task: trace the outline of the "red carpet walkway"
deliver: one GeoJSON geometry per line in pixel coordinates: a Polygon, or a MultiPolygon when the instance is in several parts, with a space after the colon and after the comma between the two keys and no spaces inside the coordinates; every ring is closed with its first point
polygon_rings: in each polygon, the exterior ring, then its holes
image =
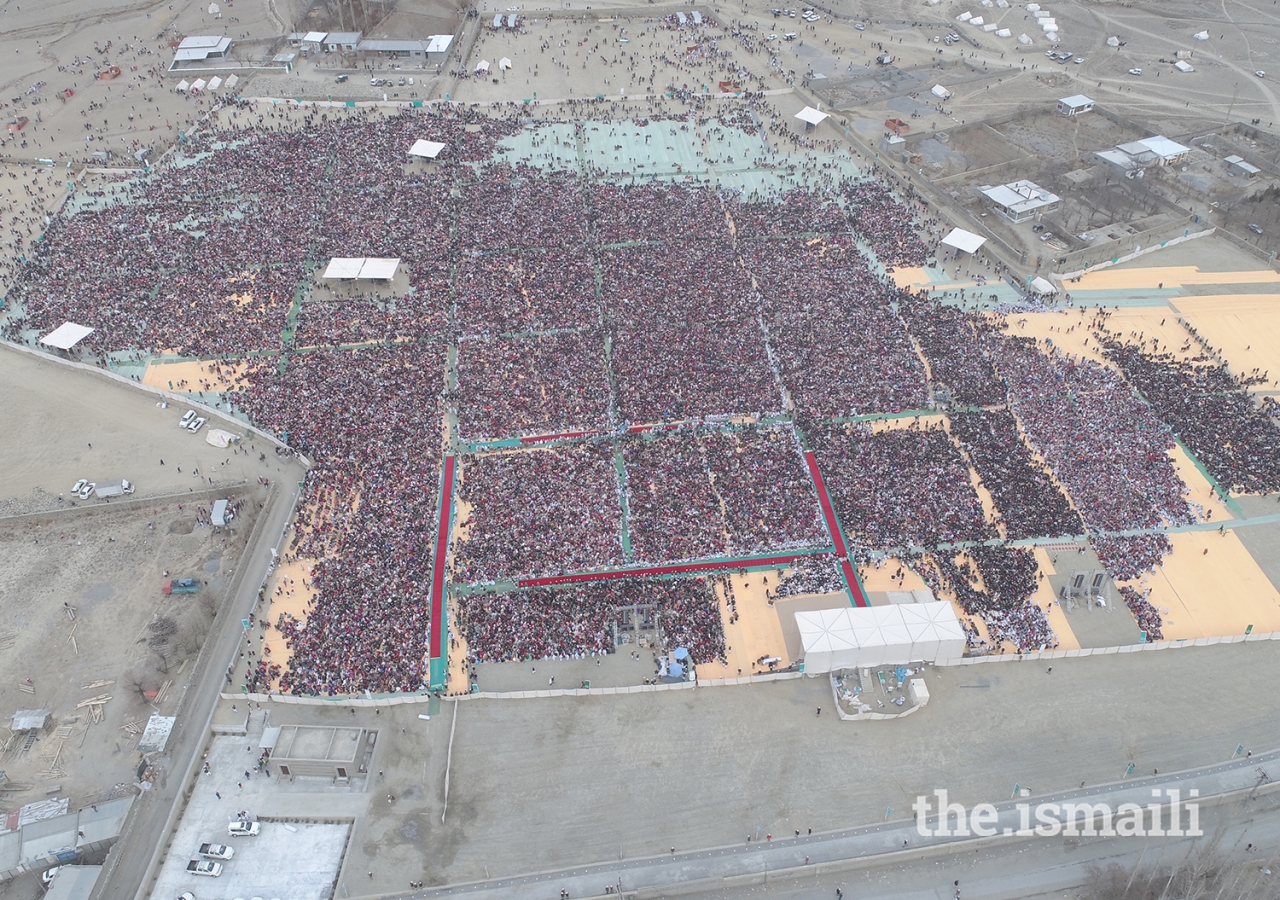
{"type": "Polygon", "coordinates": [[[452,495],[454,487],[455,459],[454,455],[447,455],[444,461],[439,508],[439,519],[436,545],[432,569],[430,638],[430,657],[433,662],[433,674],[437,666],[434,661],[443,658],[443,646],[445,626],[444,593],[447,554],[450,536],[452,512],[452,495]]]}
{"type": "Polygon", "coordinates": [[[813,451],[805,451],[804,457],[817,493],[822,513],[835,548],[837,556],[853,606],[866,607],[870,605],[859,579],[855,568],[848,558],[848,553],[840,524],[836,515],[815,457],[813,451]]]}
{"type": "Polygon", "coordinates": [[[519,580],[517,584],[520,588],[537,587],[636,577],[649,577],[732,570],[760,567],[775,567],[788,565],[797,559],[827,555],[826,553],[797,552],[789,554],[735,558],[680,564],[663,565],[571,574],[519,580]]]}

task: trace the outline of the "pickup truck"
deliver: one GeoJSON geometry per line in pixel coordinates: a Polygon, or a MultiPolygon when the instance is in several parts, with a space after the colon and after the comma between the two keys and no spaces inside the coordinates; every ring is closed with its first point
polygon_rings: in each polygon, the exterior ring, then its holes
{"type": "Polygon", "coordinates": [[[233,849],[226,845],[214,843],[204,843],[200,845],[199,854],[203,859],[227,860],[231,859],[234,853],[233,849]]]}
{"type": "Polygon", "coordinates": [[[181,578],[166,580],[162,586],[162,593],[166,595],[188,593],[197,593],[200,588],[200,584],[198,580],[194,578],[181,578]]]}
{"type": "Polygon", "coordinates": [[[221,863],[210,860],[190,860],[187,866],[187,872],[200,876],[217,877],[221,875],[223,868],[221,863]]]}

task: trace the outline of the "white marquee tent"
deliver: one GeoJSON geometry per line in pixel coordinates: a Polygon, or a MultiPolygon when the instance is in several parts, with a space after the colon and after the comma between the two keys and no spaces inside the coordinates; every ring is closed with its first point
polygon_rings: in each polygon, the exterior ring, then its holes
{"type": "Polygon", "coordinates": [[[96,329],[70,322],[66,322],[40,339],[40,343],[59,349],[68,350],[96,329]]]}
{"type": "Polygon", "coordinates": [[[393,279],[400,263],[400,258],[332,258],[324,273],[321,277],[325,279],[338,279],[342,280],[363,279],[388,280],[393,279]]]}
{"type": "Polygon", "coordinates": [[[437,157],[442,152],[446,145],[443,143],[419,139],[412,146],[409,151],[410,154],[415,156],[433,159],[437,157]]]}
{"type": "Polygon", "coordinates": [[[832,609],[795,612],[795,619],[803,648],[806,674],[823,673],[838,669],[906,664],[911,662],[947,660],[962,657],[966,644],[965,634],[950,603],[945,600],[918,604],[899,604],[865,608],[843,607],[832,609]]]}
{"type": "Polygon", "coordinates": [[[978,235],[959,228],[954,228],[941,240],[942,244],[967,253],[975,253],[987,240],[978,235]]]}
{"type": "Polygon", "coordinates": [[[820,111],[811,107],[807,106],[794,116],[811,126],[816,126],[829,117],[829,114],[820,111]]]}

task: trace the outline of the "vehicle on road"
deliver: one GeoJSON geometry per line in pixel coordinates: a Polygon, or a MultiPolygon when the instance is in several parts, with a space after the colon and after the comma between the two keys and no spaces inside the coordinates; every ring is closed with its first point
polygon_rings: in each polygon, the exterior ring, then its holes
{"type": "Polygon", "coordinates": [[[230,860],[234,854],[234,850],[230,847],[224,844],[212,843],[202,843],[199,849],[199,855],[205,859],[224,860],[230,860]]]}
{"type": "Polygon", "coordinates": [[[259,822],[250,822],[239,819],[229,822],[228,829],[229,836],[257,836],[260,832],[261,827],[259,822]]]}
{"type": "Polygon", "coordinates": [[[197,876],[218,877],[222,874],[223,868],[221,863],[210,860],[190,860],[186,868],[188,872],[197,876]]]}

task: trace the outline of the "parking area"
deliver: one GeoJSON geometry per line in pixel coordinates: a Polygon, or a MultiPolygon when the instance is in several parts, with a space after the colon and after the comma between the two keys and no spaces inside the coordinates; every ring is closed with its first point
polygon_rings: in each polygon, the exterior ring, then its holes
{"type": "Polygon", "coordinates": [[[188,891],[200,900],[210,897],[304,900],[327,900],[332,897],[351,829],[352,818],[363,811],[368,796],[358,786],[334,785],[327,779],[279,779],[275,772],[269,777],[256,770],[256,740],[229,734],[214,739],[207,754],[208,774],[200,774],[150,896],[159,900],[171,900],[188,891]],[[188,862],[200,858],[199,849],[206,842],[229,845],[234,854],[216,878],[187,872],[188,862]],[[261,824],[258,836],[229,837],[227,825],[243,812],[261,824]]]}

